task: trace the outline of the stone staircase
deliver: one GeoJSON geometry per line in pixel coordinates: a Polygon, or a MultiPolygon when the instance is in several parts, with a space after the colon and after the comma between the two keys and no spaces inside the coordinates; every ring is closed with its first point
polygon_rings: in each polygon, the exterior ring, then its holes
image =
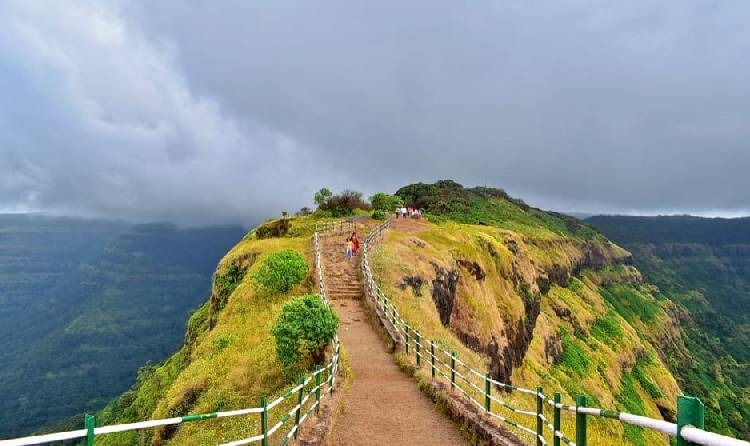
{"type": "Polygon", "coordinates": [[[327,235],[321,237],[321,249],[322,263],[324,275],[324,282],[328,298],[333,300],[344,299],[361,299],[363,295],[363,287],[359,275],[359,267],[361,248],[358,255],[349,260],[346,255],[346,240],[350,233],[342,233],[327,235]]]}

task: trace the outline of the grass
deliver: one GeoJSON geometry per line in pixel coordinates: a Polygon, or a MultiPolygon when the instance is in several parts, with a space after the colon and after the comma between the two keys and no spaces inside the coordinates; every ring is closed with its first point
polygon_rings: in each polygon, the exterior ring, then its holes
{"type": "Polygon", "coordinates": [[[595,321],[591,328],[591,335],[597,339],[612,347],[615,347],[624,334],[624,331],[620,324],[620,318],[615,311],[611,310],[595,321]]]}
{"type": "Polygon", "coordinates": [[[558,360],[558,365],[565,368],[580,377],[586,376],[589,372],[590,361],[587,352],[580,346],[578,341],[571,337],[567,331],[563,330],[561,334],[562,340],[562,347],[563,351],[558,360]]]}

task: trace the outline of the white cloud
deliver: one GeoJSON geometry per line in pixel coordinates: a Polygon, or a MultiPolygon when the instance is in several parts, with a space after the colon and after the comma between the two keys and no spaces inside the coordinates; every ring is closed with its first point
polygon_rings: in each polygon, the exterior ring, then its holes
{"type": "Polygon", "coordinates": [[[175,62],[174,51],[147,38],[135,25],[124,20],[116,4],[77,2],[53,3],[18,2],[10,4],[0,19],[0,61],[5,79],[0,90],[0,156],[3,162],[0,201],[3,205],[69,213],[86,213],[129,218],[184,220],[202,222],[252,219],[263,208],[276,211],[279,206],[269,187],[289,196],[291,186],[277,180],[294,175],[304,157],[298,156],[293,138],[269,131],[245,119],[241,127],[236,120],[222,111],[213,99],[192,93],[175,62]]]}

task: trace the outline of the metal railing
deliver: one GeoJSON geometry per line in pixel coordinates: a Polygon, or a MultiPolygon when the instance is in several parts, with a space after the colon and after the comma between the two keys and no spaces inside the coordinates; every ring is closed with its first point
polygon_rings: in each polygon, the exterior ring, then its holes
{"type": "MultiPolygon", "coordinates": [[[[0,440],[0,446],[19,446],[43,444],[53,442],[86,438],[86,446],[93,446],[97,436],[116,433],[219,418],[251,415],[259,417],[260,431],[257,435],[223,444],[222,446],[235,446],[258,443],[264,446],[269,446],[273,436],[281,431],[284,426],[289,426],[289,430],[280,437],[279,445],[285,445],[298,434],[299,427],[313,410],[319,411],[321,399],[334,392],[335,381],[340,363],[340,342],[337,334],[332,343],[332,357],[326,364],[317,366],[314,372],[302,378],[296,386],[288,389],[270,403],[266,397],[261,398],[260,406],[235,410],[190,415],[132,423],[96,427],[95,416],[86,414],[84,422],[86,427],[78,430],[23,437],[14,439],[0,440]],[[278,421],[269,428],[269,422],[274,414],[278,421]],[[281,404],[296,397],[294,403],[281,404]]],[[[316,231],[313,238],[315,252],[316,272],[319,284],[319,294],[324,303],[329,305],[323,282],[323,273],[320,255],[320,234],[316,231]]],[[[332,231],[346,229],[346,224],[325,226],[332,231]]]]}
{"type": "Polygon", "coordinates": [[[369,252],[373,245],[391,225],[389,220],[372,230],[364,241],[361,267],[371,301],[401,337],[407,357],[413,357],[417,368],[429,367],[431,377],[436,380],[444,379],[450,383],[451,391],[458,392],[480,408],[485,414],[522,432],[531,436],[538,446],[547,445],[545,433],[552,435],[552,445],[587,446],[587,416],[609,418],[676,437],[678,446],[693,444],[708,446],[750,446],[750,442],[732,438],[703,430],[704,407],[698,398],[683,396],[677,398],[677,424],[623,412],[586,406],[586,397],[582,395],[577,396],[575,405],[564,405],[560,393],[555,393],[553,399],[547,398],[541,386],[534,390],[515,386],[492,379],[489,373],[480,372],[459,359],[457,353],[441,347],[435,340],[424,337],[420,331],[405,321],[393,303],[379,287],[370,268],[369,252]],[[508,403],[492,392],[493,386],[509,393],[518,393],[532,396],[536,403],[536,410],[523,410],[508,403]],[[561,431],[561,416],[563,412],[575,413],[575,442],[561,431]],[[545,413],[545,406],[552,409],[552,423],[545,413]],[[516,420],[500,414],[498,408],[509,412],[516,420]],[[520,417],[533,422],[529,426],[517,421],[520,417]]]}

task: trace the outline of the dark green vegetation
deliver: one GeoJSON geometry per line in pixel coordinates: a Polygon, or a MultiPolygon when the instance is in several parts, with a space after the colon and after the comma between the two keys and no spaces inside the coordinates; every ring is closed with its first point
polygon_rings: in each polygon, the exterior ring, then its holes
{"type": "Polygon", "coordinates": [[[309,272],[309,267],[303,255],[297,251],[289,249],[272,252],[266,257],[253,274],[251,278],[257,289],[263,293],[286,293],[294,286],[302,282],[309,272]]]}
{"type": "MultiPolygon", "coordinates": [[[[658,286],[658,297],[670,299],[681,307],[682,311],[678,316],[682,328],[688,339],[689,357],[672,351],[670,367],[677,377],[683,390],[688,394],[700,396],[707,405],[706,424],[709,428],[745,437],[750,436],[750,337],[750,218],[734,219],[712,219],[684,216],[658,217],[602,217],[591,217],[588,222],[602,231],[613,240],[632,252],[635,264],[647,281],[658,286]]],[[[609,301],[615,305],[625,300],[617,297],[617,290],[610,290],[613,298],[609,301]]],[[[651,311],[648,305],[631,306],[648,315],[651,311]]]]}
{"type": "Polygon", "coordinates": [[[538,229],[548,230],[558,235],[586,239],[602,239],[597,232],[577,219],[561,214],[546,212],[529,206],[521,200],[513,198],[500,189],[483,187],[467,188],[451,180],[442,180],[432,184],[417,183],[402,187],[395,194],[402,198],[407,206],[422,209],[434,216],[442,216],[461,223],[496,226],[528,232],[538,229]]]}
{"type": "Polygon", "coordinates": [[[295,377],[315,364],[323,364],[325,347],[330,344],[336,333],[339,321],[333,310],[324,303],[318,295],[307,295],[292,300],[284,304],[282,311],[272,329],[276,344],[276,353],[283,366],[287,375],[295,377]]]}
{"type": "Polygon", "coordinates": [[[137,369],[149,361],[159,361],[178,347],[184,335],[186,317],[210,292],[211,274],[218,259],[245,233],[241,226],[180,230],[170,225],[131,225],[115,222],[16,215],[1,215],[0,221],[0,390],[0,438],[28,434],[37,429],[62,421],[71,416],[103,407],[110,399],[130,386],[137,369]]]}
{"type": "Polygon", "coordinates": [[[370,205],[364,200],[361,192],[350,190],[345,190],[338,194],[333,194],[328,188],[323,188],[314,195],[314,200],[318,206],[317,215],[319,216],[338,217],[349,216],[354,214],[356,210],[371,210],[370,205]]]}

